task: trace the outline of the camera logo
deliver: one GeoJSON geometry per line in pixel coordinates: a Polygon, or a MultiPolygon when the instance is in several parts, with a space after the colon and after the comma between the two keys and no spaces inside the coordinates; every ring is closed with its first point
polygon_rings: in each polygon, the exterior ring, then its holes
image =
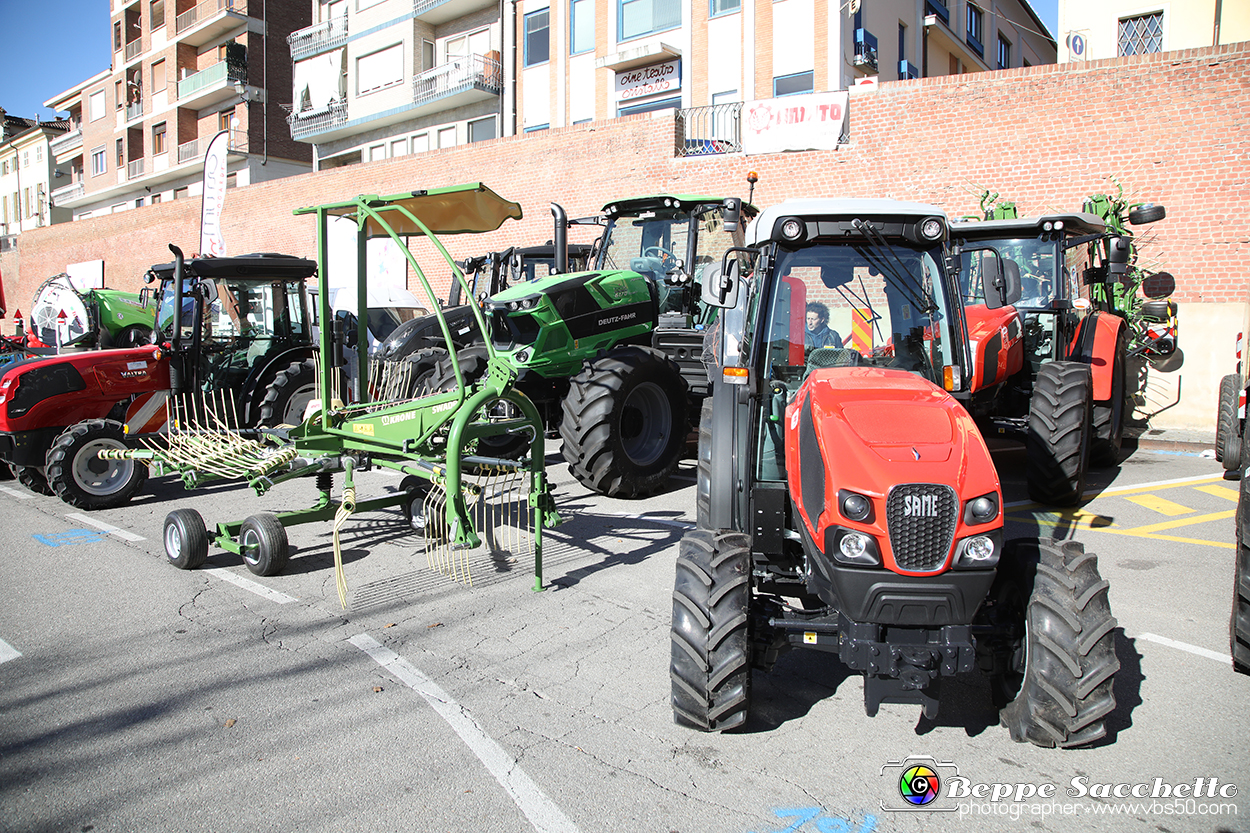
{"type": "Polygon", "coordinates": [[[939,776],[928,766],[917,764],[907,769],[900,778],[899,787],[900,794],[904,799],[912,804],[921,806],[930,804],[939,794],[941,784],[939,776]]]}
{"type": "Polygon", "coordinates": [[[890,812],[912,812],[917,811],[950,812],[957,810],[955,806],[942,806],[943,786],[952,778],[958,776],[958,768],[951,761],[939,761],[929,756],[910,756],[901,761],[889,761],[881,768],[881,776],[890,778],[889,798],[881,800],[881,809],[890,812]]]}

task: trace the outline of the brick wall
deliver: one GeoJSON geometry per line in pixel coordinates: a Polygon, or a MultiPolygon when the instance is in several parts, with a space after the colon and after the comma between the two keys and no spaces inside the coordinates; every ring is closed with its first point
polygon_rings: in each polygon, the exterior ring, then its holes
{"type": "MultiPolygon", "coordinates": [[[[387,194],[477,180],[522,203],[526,218],[486,237],[447,240],[456,257],[551,237],[548,201],[561,202],[573,217],[595,212],[607,199],[649,192],[707,192],[745,195],[747,170],[761,174],[754,201],[761,206],[797,196],[892,197],[937,203],[953,215],[975,213],[982,188],[1000,191],[1029,211],[1076,210],[1084,195],[1113,187],[1107,176],[1116,173],[1134,196],[1166,204],[1170,216],[1152,227],[1154,254],[1176,275],[1178,301],[1213,303],[1250,301],[1250,124],[1250,43],[1068,66],[1048,66],[884,84],[877,93],[851,99],[851,145],[835,151],[770,155],[675,158],[673,116],[645,114],[298,176],[229,191],[222,224],[230,252],[280,251],[311,256],[315,248],[310,218],[290,216],[292,209],[366,193],[387,194]]],[[[190,199],[28,232],[21,235],[18,250],[0,256],[8,305],[25,308],[39,283],[74,262],[104,258],[108,285],[136,289],[147,265],[168,260],[167,242],[175,242],[191,253],[197,247],[200,200],[190,199]]]]}

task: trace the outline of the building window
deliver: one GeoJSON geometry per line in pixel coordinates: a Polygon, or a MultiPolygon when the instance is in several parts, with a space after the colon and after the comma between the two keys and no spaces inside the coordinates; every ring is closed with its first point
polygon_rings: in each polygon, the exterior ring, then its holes
{"type": "Polygon", "coordinates": [[[907,29],[906,25],[900,22],[898,28],[898,57],[900,62],[905,61],[907,57],[906,42],[907,44],[907,29]]]}
{"type": "Polygon", "coordinates": [[[473,55],[485,55],[491,48],[490,28],[484,28],[479,30],[449,38],[444,43],[444,52],[448,62],[473,55]]]}
{"type": "Polygon", "coordinates": [[[674,97],[674,98],[655,100],[637,104],[632,104],[628,106],[618,106],[617,116],[624,116],[670,109],[678,109],[682,106],[680,97],[674,97]]]}
{"type": "Polygon", "coordinates": [[[158,204],[162,202],[162,193],[153,193],[150,199],[150,203],[153,205],[158,204]]]}
{"type": "Polygon", "coordinates": [[[356,70],[358,95],[382,89],[402,83],[404,75],[403,66],[403,43],[398,43],[389,47],[358,58],[356,70]]]}
{"type": "Polygon", "coordinates": [[[779,97],[814,92],[814,71],[807,71],[800,73],[776,77],[773,81],[773,97],[779,97]]]}
{"type": "Polygon", "coordinates": [[[36,163],[41,163],[43,160],[43,149],[41,144],[40,146],[36,146],[36,163]]]}
{"type": "Polygon", "coordinates": [[[390,154],[392,158],[404,156],[408,154],[408,140],[406,137],[401,139],[391,141],[390,154]]]}
{"type": "Polygon", "coordinates": [[[120,80],[115,83],[115,110],[121,110],[125,104],[125,98],[123,85],[123,81],[120,80]]]}
{"type": "Polygon", "coordinates": [[[1118,23],[1118,56],[1127,56],[1139,54],[1158,53],[1162,51],[1162,34],[1163,12],[1157,12],[1149,14],[1120,19],[1118,23]]]}
{"type": "Polygon", "coordinates": [[[580,54],[593,50],[595,46],[594,15],[594,0],[570,0],[570,54],[580,54]]]}
{"type": "Polygon", "coordinates": [[[620,0],[618,15],[618,40],[622,41],[681,26],[682,22],[681,4],[680,0],[620,0]]]}
{"type": "Polygon", "coordinates": [[[153,155],[157,155],[165,153],[167,149],[166,144],[166,135],[167,127],[166,123],[162,122],[153,128],[153,138],[152,145],[153,155]]]}
{"type": "Polygon", "coordinates": [[[471,143],[490,140],[496,138],[497,134],[496,125],[496,120],[494,116],[468,122],[468,141],[471,143]]]}
{"type": "Polygon", "coordinates": [[[150,6],[150,29],[155,30],[165,25],[165,13],[164,0],[154,0],[150,6]]]}
{"type": "Polygon", "coordinates": [[[166,63],[164,59],[153,63],[151,68],[152,86],[153,93],[165,90],[167,85],[166,70],[166,63]]]}
{"type": "Polygon", "coordinates": [[[234,113],[234,108],[218,112],[218,130],[228,130],[233,129],[234,113]]]}
{"type": "Polygon", "coordinates": [[[22,168],[29,168],[30,161],[30,157],[29,150],[22,150],[22,168]]]}
{"type": "Polygon", "coordinates": [[[104,148],[101,147],[92,151],[91,155],[92,173],[93,176],[105,174],[106,170],[106,153],[104,148]]]}
{"type": "Polygon", "coordinates": [[[528,67],[547,62],[549,58],[549,9],[545,9],[525,15],[524,22],[524,66],[528,67]]]}
{"type": "Polygon", "coordinates": [[[741,7],[741,0],[710,0],[709,16],[713,16],[738,11],[741,7]]]}
{"type": "Polygon", "coordinates": [[[122,25],[120,21],[114,22],[114,28],[113,32],[114,36],[114,51],[120,51],[122,48],[122,25]]]}
{"type": "Polygon", "coordinates": [[[412,138],[412,151],[414,154],[426,152],[430,149],[430,138],[428,133],[415,134],[412,138]]]}
{"type": "Polygon", "coordinates": [[[984,55],[984,48],[982,44],[983,22],[983,14],[982,10],[969,3],[967,7],[967,16],[966,39],[969,46],[979,55],[984,55]]]}
{"type": "Polygon", "coordinates": [[[435,46],[434,42],[427,40],[422,40],[422,71],[432,69],[435,65],[435,46]]]}
{"type": "Polygon", "coordinates": [[[442,128],[437,131],[437,140],[439,148],[455,147],[456,143],[456,129],[453,125],[452,127],[442,128]]]}
{"type": "Polygon", "coordinates": [[[737,90],[732,90],[714,93],[711,100],[713,106],[723,104],[740,102],[741,99],[737,90]]]}
{"type": "Polygon", "coordinates": [[[1006,69],[1011,67],[1011,43],[1000,33],[998,36],[998,69],[1006,69]]]}
{"type": "Polygon", "coordinates": [[[386,159],[386,147],[384,143],[382,144],[374,145],[369,148],[368,157],[368,161],[372,162],[386,159]]]}

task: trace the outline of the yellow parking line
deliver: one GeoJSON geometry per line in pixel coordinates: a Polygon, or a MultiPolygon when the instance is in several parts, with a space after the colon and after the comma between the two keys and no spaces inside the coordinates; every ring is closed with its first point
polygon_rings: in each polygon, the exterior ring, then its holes
{"type": "Polygon", "coordinates": [[[1126,497],[1129,501],[1153,511],[1172,517],[1188,514],[1195,510],[1158,496],[1153,493],[1126,497]]]}
{"type": "Polygon", "coordinates": [[[1140,534],[1151,533],[1164,530],[1193,525],[1219,520],[1234,518],[1235,510],[1225,510],[1217,512],[1181,519],[1125,529],[1124,532],[1136,532],[1140,534]]]}
{"type": "Polygon", "coordinates": [[[1239,498],[1239,490],[1218,484],[1208,486],[1196,487],[1196,490],[1202,492],[1218,497],[1227,499],[1236,502],[1239,498]]]}

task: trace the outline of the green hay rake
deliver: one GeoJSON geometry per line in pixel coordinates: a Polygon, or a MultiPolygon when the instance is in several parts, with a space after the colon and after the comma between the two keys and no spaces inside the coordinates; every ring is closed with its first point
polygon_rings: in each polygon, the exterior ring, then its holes
{"type": "MultiPolygon", "coordinates": [[[[482,379],[468,385],[457,361],[450,330],[436,302],[429,307],[437,313],[457,383],[451,391],[418,391],[403,369],[373,361],[360,349],[348,405],[339,400],[342,335],[335,336],[329,304],[328,223],[334,216],[354,221],[358,235],[358,309],[366,309],[367,239],[384,235],[397,243],[429,300],[437,297],[406,240],[423,236],[431,242],[467,295],[466,279],[436,235],[493,231],[509,218],[521,219],[521,207],[478,183],[384,197],[369,195],[343,202],[300,209],[295,214],[314,214],[317,226],[320,322],[319,393],[303,423],[244,437],[226,403],[206,393],[188,392],[171,398],[171,430],[160,442],[148,442],[144,448],[101,452],[101,456],[124,457],[145,461],[157,474],[178,473],[187,489],[213,480],[244,480],[259,496],[285,480],[314,475],[320,496],[311,508],[275,513],[259,513],[240,522],[218,523],[210,543],[241,556],[252,573],[271,576],[282,569],[289,557],[286,527],[331,520],[339,598],[347,606],[338,532],[352,514],[400,505],[414,530],[424,533],[428,567],[470,585],[469,552],[484,545],[495,555],[534,554],[534,590],[542,590],[542,538],[544,528],[560,522],[545,475],[543,421],[534,404],[514,387],[518,370],[491,349],[484,318],[476,306],[472,311],[490,355],[482,379]],[[375,466],[405,474],[398,493],[358,501],[354,475],[375,466]],[[519,438],[529,450],[514,460],[481,453],[489,443],[519,438]],[[333,473],[345,475],[339,498],[333,497],[333,473]]],[[[166,554],[175,566],[191,570],[205,562],[211,538],[202,518],[193,508],[170,512],[163,528],[166,554]]],[[[366,315],[359,318],[358,344],[368,344],[366,315]]]]}

